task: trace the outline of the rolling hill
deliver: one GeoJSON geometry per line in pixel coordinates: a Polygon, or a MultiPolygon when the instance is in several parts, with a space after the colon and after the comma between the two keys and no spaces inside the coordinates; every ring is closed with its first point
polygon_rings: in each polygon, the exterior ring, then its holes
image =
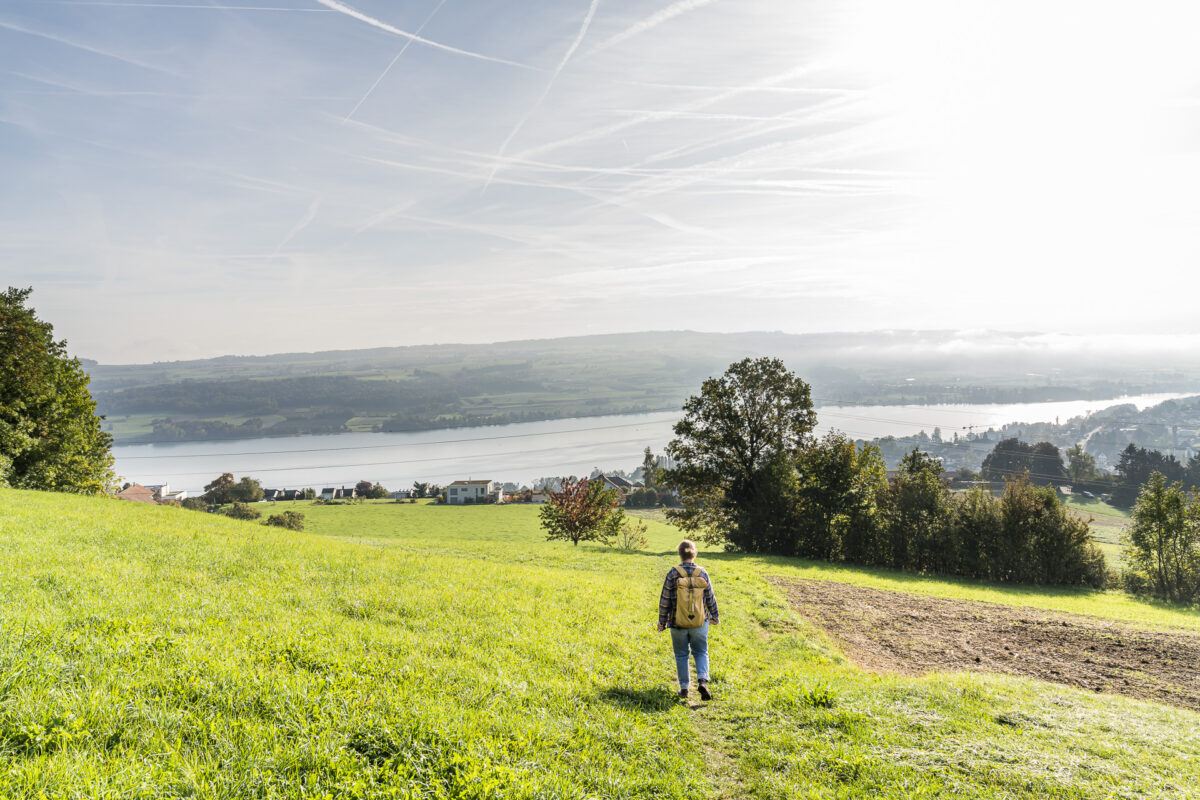
{"type": "Polygon", "coordinates": [[[679,533],[652,520],[647,553],[544,542],[532,507],[444,507],[388,503],[329,507],[302,506],[310,532],[291,533],[196,512],[76,496],[0,490],[0,743],[0,797],[629,798],[935,797],[1044,798],[1200,796],[1200,728],[1196,711],[1013,676],[954,671],[923,676],[860,670],[827,633],[791,607],[777,581],[807,579],[1115,620],[1195,636],[1200,616],[1111,593],[1050,591],[936,580],[778,559],[701,553],[715,581],[723,619],[713,632],[715,703],[685,705],[673,698],[673,666],[664,636],[653,631],[655,600],[679,533]]]}

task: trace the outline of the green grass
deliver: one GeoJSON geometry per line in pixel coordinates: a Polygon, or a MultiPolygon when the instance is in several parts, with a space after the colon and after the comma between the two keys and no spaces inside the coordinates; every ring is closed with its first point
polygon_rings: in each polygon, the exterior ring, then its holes
{"type": "Polygon", "coordinates": [[[0,516],[0,797],[486,798],[1131,797],[1200,797],[1200,718],[1192,712],[1014,678],[952,674],[916,678],[862,673],[784,603],[763,574],[787,574],[1044,607],[1195,628],[1196,614],[1099,593],[1000,588],[786,560],[701,554],[716,583],[723,619],[712,633],[715,703],[691,709],[672,701],[673,667],[665,634],[653,631],[656,597],[679,534],[660,522],[650,521],[651,551],[637,554],[542,541],[533,507],[451,507],[388,503],[318,507],[299,502],[311,529],[299,535],[185,510],[41,493],[1,491],[0,516]]]}
{"type": "Polygon", "coordinates": [[[1080,496],[1068,496],[1065,500],[1065,505],[1078,512],[1085,519],[1089,519],[1093,539],[1104,554],[1111,567],[1118,570],[1124,565],[1124,555],[1123,535],[1130,522],[1130,510],[1113,506],[1098,499],[1091,499],[1080,496]]]}
{"type": "Polygon", "coordinates": [[[1111,517],[1128,520],[1131,515],[1130,510],[1111,505],[1098,499],[1091,499],[1080,496],[1066,496],[1065,503],[1068,507],[1099,517],[1111,517]]]}

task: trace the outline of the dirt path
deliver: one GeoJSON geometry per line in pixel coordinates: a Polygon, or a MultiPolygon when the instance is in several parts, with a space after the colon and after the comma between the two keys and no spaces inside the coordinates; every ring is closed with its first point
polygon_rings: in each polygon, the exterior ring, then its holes
{"type": "Polygon", "coordinates": [[[1200,635],[1144,631],[1124,624],[1087,617],[980,602],[953,600],[881,590],[843,583],[770,577],[771,582],[786,592],[793,607],[837,641],[853,661],[869,669],[917,674],[938,671],[961,670],[997,672],[1027,676],[1103,692],[1115,693],[1200,710],[1200,635]]]}

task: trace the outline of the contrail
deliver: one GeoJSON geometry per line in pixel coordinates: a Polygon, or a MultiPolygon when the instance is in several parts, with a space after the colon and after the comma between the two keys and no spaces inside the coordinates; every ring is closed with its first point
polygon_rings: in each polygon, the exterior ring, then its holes
{"type": "Polygon", "coordinates": [[[498,63],[525,69],[533,69],[529,65],[490,56],[442,44],[402,30],[365,14],[336,0],[315,0],[320,4],[331,10],[344,14],[379,29],[428,46],[437,49],[489,62],[498,63]]]}
{"type": "MultiPolygon", "coordinates": [[[[343,124],[351,119],[356,112],[372,93],[412,43],[413,39],[408,39],[396,55],[354,107],[343,120],[343,124]]],[[[416,30],[414,35],[418,35],[433,18],[447,0],[439,0],[435,7],[416,30]]]]}
{"type": "Polygon", "coordinates": [[[321,199],[319,196],[314,198],[305,214],[276,246],[271,256],[277,256],[280,250],[294,238],[297,234],[311,223],[315,217],[321,203],[321,199]]]}
{"type": "Polygon", "coordinates": [[[546,86],[536,102],[514,127],[502,144],[498,153],[492,170],[484,186],[485,191],[491,182],[499,168],[508,146],[548,95],[555,81],[565,66],[577,49],[585,36],[599,4],[599,0],[592,0],[577,35],[552,74],[546,86]]]}
{"type": "Polygon", "coordinates": [[[714,0],[678,0],[678,1],[618,33],[587,51],[586,56],[590,56],[594,54],[642,33],[668,21],[678,16],[711,4],[714,0]]]}
{"type": "Polygon", "coordinates": [[[170,8],[189,9],[264,11],[272,11],[285,12],[290,11],[327,13],[326,9],[289,7],[195,4],[175,3],[127,2],[122,1],[100,0],[60,0],[59,5],[114,7],[170,8]]]}
{"type": "Polygon", "coordinates": [[[151,64],[100,49],[56,35],[33,30],[7,22],[0,21],[0,28],[6,29],[56,42],[64,45],[146,69],[178,77],[182,77],[179,73],[151,64]]]}
{"type": "MultiPolygon", "coordinates": [[[[649,113],[633,117],[603,127],[590,129],[559,140],[542,144],[522,152],[519,157],[525,159],[568,146],[603,138],[654,119],[659,112],[649,113]]],[[[813,66],[798,66],[785,72],[759,80],[746,86],[728,88],[712,96],[695,100],[683,105],[676,110],[682,112],[686,112],[704,108],[764,87],[776,86],[787,81],[817,71],[813,66]]]]}

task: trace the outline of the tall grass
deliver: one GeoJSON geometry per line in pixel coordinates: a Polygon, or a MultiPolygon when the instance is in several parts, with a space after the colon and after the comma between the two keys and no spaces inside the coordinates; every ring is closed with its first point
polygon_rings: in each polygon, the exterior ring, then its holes
{"type": "MultiPolygon", "coordinates": [[[[41,493],[2,491],[0,509],[0,797],[407,798],[562,797],[566,798],[948,796],[1009,797],[1200,796],[1200,734],[1195,713],[1011,678],[954,675],[919,678],[874,675],[854,669],[816,629],[795,616],[762,576],[767,571],[885,583],[932,591],[905,576],[833,569],[799,561],[702,556],[715,581],[723,618],[712,634],[714,703],[690,708],[673,699],[673,668],[667,640],[654,631],[656,597],[678,537],[663,524],[652,524],[650,553],[620,553],[585,544],[577,548],[541,541],[534,509],[378,504],[303,507],[311,533],[289,532],[185,510],[41,493]]],[[[1191,626],[1195,617],[1144,605],[1147,615],[1191,626]]],[[[942,581],[947,593],[967,596],[990,589],[942,581]]],[[[1068,595],[1041,592],[1051,606],[1068,595]]]]}

